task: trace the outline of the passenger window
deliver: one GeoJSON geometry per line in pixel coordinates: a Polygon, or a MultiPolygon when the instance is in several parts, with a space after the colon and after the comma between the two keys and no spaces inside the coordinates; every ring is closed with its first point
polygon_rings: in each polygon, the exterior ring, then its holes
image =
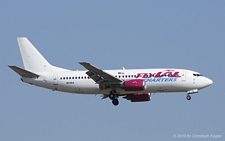
{"type": "Polygon", "coordinates": [[[65,78],[68,79],[68,77],[65,78]]]}
{"type": "Polygon", "coordinates": [[[65,80],[65,77],[62,78],[65,80]]]}

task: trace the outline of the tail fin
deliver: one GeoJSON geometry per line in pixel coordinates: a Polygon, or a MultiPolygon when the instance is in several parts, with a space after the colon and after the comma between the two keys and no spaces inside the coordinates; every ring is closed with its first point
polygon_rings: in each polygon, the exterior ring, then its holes
{"type": "Polygon", "coordinates": [[[49,71],[53,72],[66,71],[71,71],[66,69],[54,66],[51,65],[40,53],[31,43],[26,37],[19,37],[21,38],[17,38],[18,43],[20,50],[23,62],[25,70],[36,74],[44,72],[49,72],[49,71]]]}
{"type": "Polygon", "coordinates": [[[18,43],[20,50],[23,62],[25,69],[32,72],[37,72],[37,73],[49,70],[51,70],[51,65],[39,52],[31,43],[26,37],[19,37],[21,38],[17,38],[18,43]]]}

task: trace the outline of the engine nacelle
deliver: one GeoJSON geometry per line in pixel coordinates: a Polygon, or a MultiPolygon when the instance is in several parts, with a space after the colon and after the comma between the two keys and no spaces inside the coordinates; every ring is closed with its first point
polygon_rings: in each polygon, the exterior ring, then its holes
{"type": "Polygon", "coordinates": [[[126,90],[124,91],[142,91],[146,89],[146,82],[144,80],[140,79],[134,79],[132,80],[128,80],[123,83],[122,88],[126,90]]]}
{"type": "Polygon", "coordinates": [[[148,92],[144,93],[138,93],[131,95],[127,95],[124,97],[122,98],[124,98],[131,101],[132,102],[141,102],[150,101],[151,99],[151,93],[146,93],[148,92]]]}

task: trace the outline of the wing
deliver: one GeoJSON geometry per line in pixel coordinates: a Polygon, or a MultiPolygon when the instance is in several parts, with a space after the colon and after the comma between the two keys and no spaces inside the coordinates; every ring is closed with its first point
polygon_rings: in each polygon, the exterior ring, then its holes
{"type": "Polygon", "coordinates": [[[124,81],[122,80],[117,78],[98,68],[94,66],[89,63],[85,62],[79,62],[81,65],[85,67],[88,71],[85,73],[98,84],[99,84],[101,90],[102,89],[106,89],[108,87],[106,86],[119,84],[124,81]]]}

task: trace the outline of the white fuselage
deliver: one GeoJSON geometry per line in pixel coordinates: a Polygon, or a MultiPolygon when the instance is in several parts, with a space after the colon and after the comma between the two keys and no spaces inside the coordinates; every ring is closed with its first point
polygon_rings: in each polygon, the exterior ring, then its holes
{"type": "MultiPolygon", "coordinates": [[[[109,74],[115,77],[123,80],[140,79],[144,79],[147,87],[144,91],[126,91],[121,88],[117,88],[117,94],[129,94],[145,92],[155,93],[160,92],[186,92],[197,89],[198,90],[208,86],[213,83],[212,81],[196,72],[188,70],[182,69],[127,69],[125,70],[104,70],[109,74]]],[[[99,88],[99,84],[97,84],[85,73],[88,71],[71,71],[61,71],[51,72],[40,74],[39,78],[32,78],[22,77],[23,81],[34,85],[54,90],[65,92],[85,94],[110,94],[111,88],[102,90],[99,88]]]]}

